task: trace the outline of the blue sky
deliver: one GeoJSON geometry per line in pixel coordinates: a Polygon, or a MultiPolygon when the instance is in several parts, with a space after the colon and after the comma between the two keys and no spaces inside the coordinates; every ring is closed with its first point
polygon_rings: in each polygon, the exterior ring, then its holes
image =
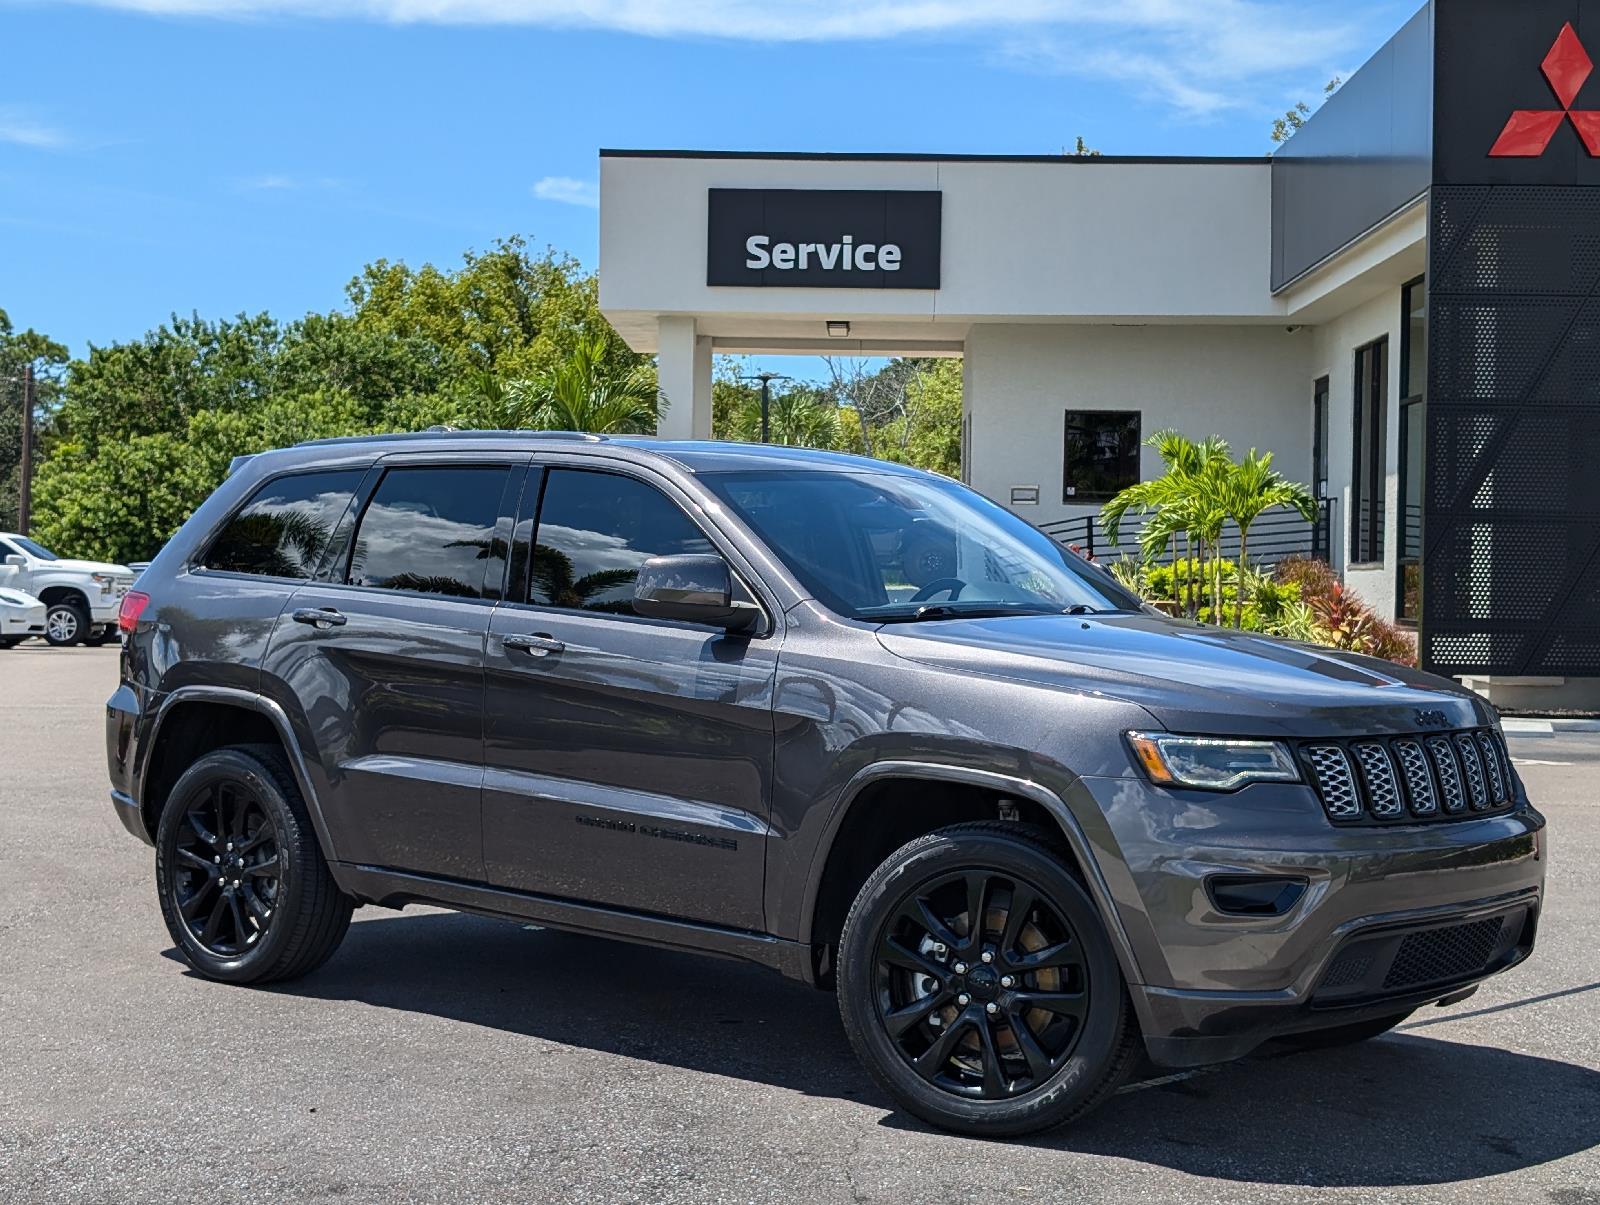
{"type": "Polygon", "coordinates": [[[136,338],[175,311],[217,317],[266,310],[285,318],[342,305],[342,286],[370,259],[455,264],[462,251],[517,232],[595,263],[597,150],[600,146],[1056,154],[1079,134],[1109,154],[1252,154],[1266,152],[1271,118],[1334,74],[1348,74],[1402,24],[1421,0],[1283,3],[1272,0],[873,0],[849,4],[710,0],[0,0],[0,309],[84,352],[89,344],[136,338]]]}

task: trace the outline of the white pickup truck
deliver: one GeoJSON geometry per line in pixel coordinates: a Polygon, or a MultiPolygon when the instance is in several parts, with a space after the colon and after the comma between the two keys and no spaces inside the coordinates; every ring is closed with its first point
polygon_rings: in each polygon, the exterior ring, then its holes
{"type": "MultiPolygon", "coordinates": [[[[120,603],[135,578],[127,566],[62,558],[27,537],[0,531],[0,586],[34,595],[47,605],[44,638],[52,645],[103,644],[117,637],[117,616],[120,603]]],[[[17,638],[6,636],[8,642],[17,638]]]]}

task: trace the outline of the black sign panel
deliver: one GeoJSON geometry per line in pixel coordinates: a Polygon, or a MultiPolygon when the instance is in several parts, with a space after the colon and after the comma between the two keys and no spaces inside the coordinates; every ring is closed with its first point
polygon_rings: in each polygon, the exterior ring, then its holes
{"type": "Polygon", "coordinates": [[[708,286],[898,289],[936,289],[940,286],[941,193],[934,191],[731,189],[708,190],[708,286]]]}
{"type": "Polygon", "coordinates": [[[1435,7],[1434,184],[1600,185],[1600,72],[1591,68],[1600,58],[1600,0],[1441,0],[1435,7]]]}

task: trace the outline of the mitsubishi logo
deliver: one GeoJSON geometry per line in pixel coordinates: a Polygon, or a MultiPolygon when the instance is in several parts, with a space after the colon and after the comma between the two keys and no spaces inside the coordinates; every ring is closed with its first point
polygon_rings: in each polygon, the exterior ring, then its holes
{"type": "Polygon", "coordinates": [[[1564,26],[1542,62],[1542,71],[1563,108],[1556,110],[1515,110],[1488,154],[1493,157],[1540,157],[1565,118],[1570,118],[1591,156],[1600,157],[1600,110],[1574,110],[1570,107],[1593,69],[1593,63],[1569,21],[1564,26]]]}

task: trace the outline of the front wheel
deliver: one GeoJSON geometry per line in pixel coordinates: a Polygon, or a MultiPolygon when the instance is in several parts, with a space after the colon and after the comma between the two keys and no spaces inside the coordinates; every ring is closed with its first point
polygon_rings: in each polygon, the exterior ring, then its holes
{"type": "Polygon", "coordinates": [[[839,1006],[851,1044],[877,1083],[907,1110],[934,1125],[977,1136],[1012,1136],[1057,1126],[1088,1113],[1116,1089],[1131,1064],[1138,1038],[1122,975],[1096,907],[1045,833],[1011,822],[956,825],[912,841],[891,855],[867,880],[850,911],[839,948],[839,1006]]]}
{"type": "Polygon", "coordinates": [[[254,983],[295,977],[309,972],[330,957],[347,931],[354,901],[339,890],[323,858],[304,803],[280,751],[265,745],[219,749],[200,758],[181,776],[165,802],[157,832],[156,878],[162,915],[173,941],[193,968],[209,978],[236,983],[254,983]]]}
{"type": "Polygon", "coordinates": [[[47,610],[45,638],[52,647],[67,647],[80,643],[85,637],[89,628],[89,616],[83,607],[75,602],[64,601],[51,604],[47,610]]]}

